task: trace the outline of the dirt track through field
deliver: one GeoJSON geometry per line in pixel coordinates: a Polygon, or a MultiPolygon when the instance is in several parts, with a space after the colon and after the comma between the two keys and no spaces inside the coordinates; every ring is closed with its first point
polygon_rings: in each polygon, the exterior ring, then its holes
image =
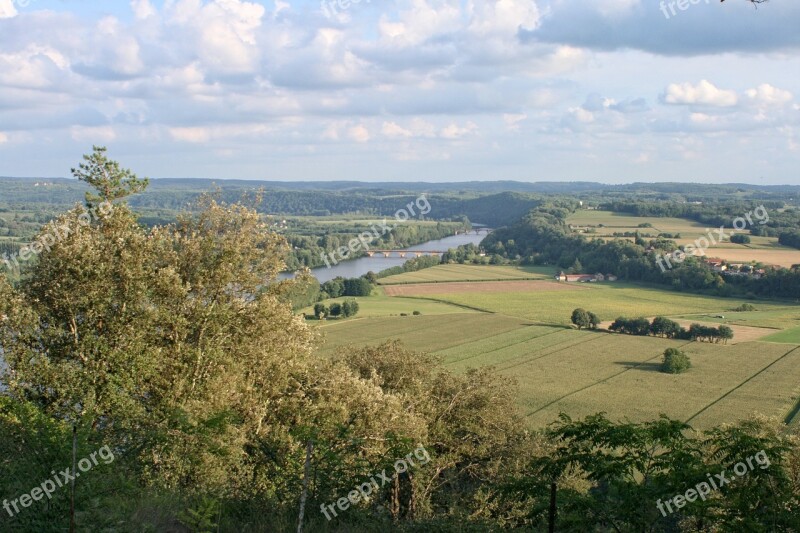
{"type": "Polygon", "coordinates": [[[574,290],[583,290],[587,288],[576,284],[559,283],[547,281],[496,281],[492,282],[454,282],[413,284],[384,286],[385,294],[389,296],[426,296],[442,294],[516,292],[551,291],[574,290]]]}

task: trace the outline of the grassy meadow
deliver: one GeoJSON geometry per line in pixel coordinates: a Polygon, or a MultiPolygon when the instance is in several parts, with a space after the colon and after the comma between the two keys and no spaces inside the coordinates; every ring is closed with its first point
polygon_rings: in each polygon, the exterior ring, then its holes
{"type": "MultiPolygon", "coordinates": [[[[656,236],[660,233],[680,234],[680,238],[672,239],[683,246],[692,243],[701,236],[707,233],[708,227],[694,221],[678,218],[639,217],[598,210],[581,210],[568,217],[568,222],[578,231],[589,232],[588,235],[613,240],[613,233],[639,232],[644,235],[656,236]],[[642,224],[650,224],[652,227],[638,227],[642,224]]],[[[728,241],[714,245],[706,251],[706,256],[718,258],[733,262],[749,263],[754,261],[766,264],[772,264],[787,267],[800,263],[800,251],[779,245],[776,237],[767,237],[751,236],[751,243],[746,245],[732,243],[728,241]]],[[[739,233],[749,234],[749,229],[739,233]]]]}
{"type": "MultiPolygon", "coordinates": [[[[569,325],[571,313],[575,308],[582,307],[597,314],[604,321],[613,320],[620,316],[671,316],[703,313],[714,314],[723,314],[747,301],[674,292],[636,285],[613,282],[615,283],[573,284],[567,286],[572,290],[539,290],[527,292],[493,292],[461,294],[447,292],[446,286],[442,286],[442,292],[427,297],[445,302],[476,307],[523,318],[539,323],[558,325],[569,325]]],[[[787,309],[787,304],[779,302],[758,302],[758,308],[766,312],[774,311],[787,319],[790,314],[800,319],[800,308],[787,309]]],[[[557,282],[544,281],[540,283],[554,286],[563,285],[557,282]]]]}
{"type": "Polygon", "coordinates": [[[605,410],[612,418],[642,421],[665,415],[686,421],[700,429],[760,414],[797,421],[800,380],[800,307],[781,302],[754,301],[757,311],[739,313],[730,311],[744,301],[673,292],[622,283],[577,284],[553,290],[560,284],[546,280],[529,282],[530,290],[503,290],[504,282],[493,281],[508,276],[508,286],[519,287],[519,276],[537,273],[511,267],[486,266],[473,269],[457,265],[446,265],[409,274],[428,274],[423,277],[396,276],[405,291],[413,293],[416,286],[407,284],[417,280],[426,297],[390,297],[383,294],[358,299],[362,309],[356,319],[326,321],[319,325],[322,336],[319,351],[323,356],[351,345],[371,345],[397,338],[414,350],[434,353],[450,368],[460,372],[474,367],[492,366],[496,372],[515,379],[520,386],[519,406],[531,426],[546,426],[562,412],[579,417],[605,410]],[[583,306],[608,321],[620,316],[669,316],[675,319],[725,323],[763,329],[763,339],[722,345],[574,330],[568,322],[574,308],[583,306]],[[694,366],[687,374],[671,375],[659,371],[662,354],[667,347],[678,347],[689,355],[694,366]],[[474,282],[482,291],[464,291],[464,280],[477,274],[487,281],[474,282]],[[422,316],[398,316],[418,309],[422,316]],[[436,294],[429,294],[434,279],[436,294]],[[480,313],[467,308],[485,309],[480,313]]]}
{"type": "Polygon", "coordinates": [[[551,279],[556,275],[558,269],[551,267],[519,266],[495,266],[451,264],[444,264],[414,272],[408,272],[380,279],[378,284],[385,285],[412,283],[430,283],[476,281],[528,280],[551,279]]]}

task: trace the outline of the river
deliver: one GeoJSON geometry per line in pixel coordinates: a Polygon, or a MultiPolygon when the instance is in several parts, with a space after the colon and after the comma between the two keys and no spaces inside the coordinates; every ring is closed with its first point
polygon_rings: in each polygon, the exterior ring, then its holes
{"type": "MultiPolygon", "coordinates": [[[[389,259],[380,254],[376,254],[372,257],[364,257],[353,260],[341,262],[337,265],[333,265],[329,268],[324,266],[312,270],[312,274],[322,283],[338,277],[351,278],[359,277],[370,271],[376,272],[397,266],[401,266],[415,255],[410,254],[405,258],[401,258],[395,253],[389,259]]],[[[404,249],[410,251],[420,250],[444,252],[451,248],[472,243],[478,245],[487,235],[482,231],[479,235],[472,232],[468,234],[463,234],[430,241],[406,248],[404,249]]],[[[286,279],[292,277],[291,273],[282,273],[279,278],[286,279]]]]}

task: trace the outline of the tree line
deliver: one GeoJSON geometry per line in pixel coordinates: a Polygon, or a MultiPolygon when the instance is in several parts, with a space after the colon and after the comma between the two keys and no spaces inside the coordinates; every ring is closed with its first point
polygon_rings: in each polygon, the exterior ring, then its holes
{"type": "Polygon", "coordinates": [[[533,210],[512,226],[494,231],[481,243],[486,252],[499,254],[508,259],[525,264],[551,265],[568,270],[578,260],[585,272],[613,273],[623,280],[640,281],[668,286],[676,290],[698,292],[728,297],[733,296],[800,299],[800,269],[768,268],[762,276],[736,276],[715,272],[699,258],[690,255],[681,264],[673,263],[674,268],[663,271],[658,267],[656,260],[659,254],[669,253],[678,248],[674,241],[663,239],[629,241],[625,240],[604,241],[598,238],[587,239],[584,235],[572,233],[565,219],[578,207],[577,202],[563,201],[549,202],[533,210]]]}
{"type": "Polygon", "coordinates": [[[734,338],[734,331],[729,326],[723,325],[716,327],[693,323],[688,329],[681,326],[676,322],[664,317],[657,317],[651,322],[645,317],[633,318],[618,317],[609,327],[609,331],[638,336],[656,336],[665,338],[717,343],[721,342],[725,343],[734,338]]]}

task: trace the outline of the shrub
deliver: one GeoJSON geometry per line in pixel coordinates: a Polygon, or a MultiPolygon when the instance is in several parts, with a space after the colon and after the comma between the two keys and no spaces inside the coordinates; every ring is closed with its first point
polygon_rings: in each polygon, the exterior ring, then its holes
{"type": "Polygon", "coordinates": [[[339,303],[331,303],[329,311],[330,311],[330,315],[333,316],[337,317],[342,315],[342,305],[339,303]]]}
{"type": "Polygon", "coordinates": [[[422,314],[420,313],[422,312],[414,310],[416,311],[413,311],[413,315],[416,316],[418,316],[422,314]]]}
{"type": "Polygon", "coordinates": [[[321,303],[317,303],[314,307],[314,313],[315,317],[320,318],[321,318],[328,315],[329,311],[328,307],[321,303]]]}
{"type": "Polygon", "coordinates": [[[689,357],[683,352],[674,348],[669,348],[664,353],[664,357],[662,365],[662,372],[673,374],[677,374],[685,372],[691,368],[691,363],[689,357]]]}
{"type": "Polygon", "coordinates": [[[571,318],[571,322],[578,327],[579,330],[584,328],[588,328],[591,326],[590,317],[589,313],[585,309],[579,308],[573,311],[571,318]]]}
{"type": "Polygon", "coordinates": [[[351,317],[356,315],[359,310],[359,306],[358,302],[354,299],[346,299],[342,305],[342,313],[344,317],[351,317]]]}

